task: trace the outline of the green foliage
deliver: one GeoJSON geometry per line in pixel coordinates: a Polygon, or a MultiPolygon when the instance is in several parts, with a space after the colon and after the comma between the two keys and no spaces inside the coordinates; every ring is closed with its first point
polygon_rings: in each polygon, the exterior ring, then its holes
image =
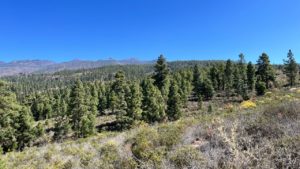
{"type": "Polygon", "coordinates": [[[173,80],[177,82],[179,88],[179,92],[178,90],[180,96],[179,97],[182,103],[183,107],[187,107],[188,100],[190,93],[191,95],[192,89],[192,75],[191,71],[181,71],[174,74],[173,80]]]}
{"type": "Polygon", "coordinates": [[[71,119],[72,127],[75,133],[76,138],[77,137],[85,137],[92,134],[94,131],[94,126],[95,116],[93,112],[89,112],[87,104],[85,98],[86,95],[84,89],[82,82],[78,80],[73,87],[71,91],[70,98],[70,105],[71,119]]]}
{"type": "Polygon", "coordinates": [[[143,111],[142,115],[144,120],[150,123],[158,122],[161,121],[165,119],[165,107],[164,100],[159,89],[155,86],[153,84],[151,79],[145,79],[142,84],[143,90],[143,96],[142,107],[143,111]]]}
{"type": "Polygon", "coordinates": [[[198,97],[198,96],[201,92],[200,85],[201,87],[202,80],[201,73],[199,69],[198,65],[195,65],[193,69],[193,82],[192,80],[193,88],[194,96],[198,97]]]}
{"type": "Polygon", "coordinates": [[[112,84],[111,89],[110,102],[109,107],[111,107],[112,112],[118,114],[124,114],[126,113],[127,105],[125,98],[125,92],[126,88],[125,77],[124,72],[120,71],[118,71],[115,75],[115,79],[113,83],[112,84]]]}
{"type": "Polygon", "coordinates": [[[106,110],[108,106],[107,105],[107,94],[108,96],[105,85],[104,84],[100,84],[98,91],[98,99],[99,103],[98,104],[98,111],[100,115],[105,115],[105,110],[106,110]]]}
{"type": "Polygon", "coordinates": [[[202,156],[199,150],[195,149],[194,147],[188,146],[184,146],[175,150],[175,152],[172,152],[171,157],[170,155],[170,160],[175,166],[175,168],[183,168],[196,167],[200,167],[203,160],[202,156]]]}
{"type": "Polygon", "coordinates": [[[64,138],[68,135],[71,130],[70,122],[70,118],[66,115],[62,116],[58,116],[55,120],[54,134],[53,138],[58,141],[62,140],[64,138]]]}
{"type": "Polygon", "coordinates": [[[169,119],[172,120],[177,120],[182,116],[181,107],[181,103],[180,96],[178,92],[179,89],[178,88],[177,83],[176,85],[175,81],[172,81],[170,88],[169,93],[167,104],[167,109],[166,113],[167,113],[169,119]]]}
{"type": "Polygon", "coordinates": [[[118,116],[117,117],[118,124],[121,125],[121,128],[130,128],[133,123],[142,119],[142,112],[143,110],[141,109],[142,103],[142,95],[140,87],[138,83],[133,83],[132,85],[131,83],[129,90],[127,90],[126,95],[126,100],[127,106],[126,113],[122,114],[121,114],[118,116]]]}
{"type": "Polygon", "coordinates": [[[255,86],[255,69],[252,63],[250,61],[247,66],[247,85],[249,90],[253,91],[255,86]]]}
{"type": "Polygon", "coordinates": [[[201,83],[200,90],[200,95],[203,96],[204,99],[208,100],[212,99],[213,95],[214,95],[214,91],[213,86],[210,80],[206,78],[205,78],[203,82],[201,83]]]}
{"type": "Polygon", "coordinates": [[[167,64],[166,61],[165,57],[162,55],[161,54],[158,58],[156,63],[154,67],[155,71],[154,69],[155,72],[153,76],[154,81],[154,85],[158,87],[158,88],[161,92],[163,97],[167,97],[168,96],[169,80],[169,69],[167,64]]]}
{"type": "Polygon", "coordinates": [[[35,135],[33,128],[33,118],[30,113],[28,109],[19,105],[16,100],[16,96],[8,90],[8,85],[4,82],[0,81],[0,138],[0,146],[4,153],[5,152],[11,151],[17,148],[21,150],[26,146],[34,139],[35,135]]]}
{"type": "Polygon", "coordinates": [[[35,138],[35,132],[33,126],[33,118],[31,115],[31,114],[27,108],[23,107],[20,112],[19,116],[17,118],[15,123],[17,123],[16,128],[16,137],[18,144],[18,149],[22,149],[26,146],[29,146],[30,142],[35,138]]]}
{"type": "Polygon", "coordinates": [[[297,63],[291,50],[290,49],[287,56],[287,60],[284,60],[284,72],[288,78],[288,81],[290,86],[294,86],[297,82],[298,81],[299,67],[297,63]]]}
{"type": "Polygon", "coordinates": [[[33,98],[31,107],[31,111],[36,121],[37,120],[42,120],[47,119],[52,117],[53,113],[51,105],[52,103],[50,99],[50,97],[45,94],[37,93],[34,98],[33,98]]]}
{"type": "Polygon", "coordinates": [[[107,143],[101,147],[100,152],[100,159],[101,157],[100,166],[102,168],[106,168],[110,169],[117,168],[119,165],[120,167],[121,158],[118,151],[116,144],[113,142],[109,142],[107,143]]]}
{"type": "Polygon", "coordinates": [[[225,85],[224,83],[226,93],[227,93],[228,96],[231,91],[233,84],[233,64],[231,60],[227,60],[225,68],[225,74],[224,72],[225,76],[224,81],[225,85]]]}
{"type": "Polygon", "coordinates": [[[257,62],[257,69],[256,73],[257,77],[258,80],[264,82],[266,88],[269,88],[270,82],[274,82],[275,80],[275,74],[272,65],[270,63],[269,56],[265,53],[263,53],[259,58],[257,62]]]}
{"type": "Polygon", "coordinates": [[[157,130],[159,137],[159,142],[160,146],[163,146],[167,148],[167,150],[171,150],[173,147],[179,143],[183,133],[184,129],[184,125],[180,124],[168,124],[160,126],[157,130]]]}
{"type": "Polygon", "coordinates": [[[203,100],[201,95],[200,97],[199,95],[197,104],[198,106],[198,110],[202,110],[203,106],[203,100]]]}
{"type": "Polygon", "coordinates": [[[161,164],[163,155],[164,155],[164,149],[162,149],[159,145],[159,136],[156,130],[149,128],[144,127],[136,134],[132,141],[132,152],[134,156],[140,160],[150,163],[151,166],[155,166],[157,167],[161,164]]]}
{"type": "MultiPolygon", "coordinates": [[[[5,161],[1,159],[0,160],[0,169],[7,169],[7,166],[5,161]]],[[[2,154],[2,153],[1,152],[1,154],[2,154]]]]}
{"type": "Polygon", "coordinates": [[[213,111],[213,107],[210,103],[208,107],[208,113],[212,113],[213,111]]]}
{"type": "Polygon", "coordinates": [[[257,95],[259,95],[260,96],[265,94],[266,88],[265,83],[260,81],[257,81],[256,84],[255,88],[256,90],[257,95]]]}

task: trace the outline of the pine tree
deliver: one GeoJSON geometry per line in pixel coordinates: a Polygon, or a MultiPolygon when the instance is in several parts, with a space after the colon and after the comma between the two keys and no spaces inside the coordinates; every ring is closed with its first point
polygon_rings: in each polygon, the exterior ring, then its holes
{"type": "Polygon", "coordinates": [[[166,61],[165,57],[162,55],[160,55],[157,60],[155,67],[154,65],[155,72],[153,76],[154,81],[154,85],[158,87],[158,88],[161,92],[164,98],[168,96],[169,82],[169,76],[170,72],[167,64],[166,61]]]}
{"type": "Polygon", "coordinates": [[[217,78],[218,84],[218,90],[225,90],[225,67],[223,63],[219,63],[217,68],[218,70],[217,78]]]}
{"type": "Polygon", "coordinates": [[[107,110],[107,95],[105,86],[102,83],[99,88],[100,88],[98,92],[98,99],[99,103],[98,104],[98,111],[100,115],[104,115],[105,113],[106,108],[107,110]]]}
{"type": "Polygon", "coordinates": [[[174,80],[178,83],[180,99],[182,103],[183,107],[187,107],[188,97],[190,95],[192,88],[191,82],[188,76],[188,71],[181,71],[174,74],[174,80]]]}
{"type": "Polygon", "coordinates": [[[17,148],[21,150],[26,146],[30,144],[30,143],[35,137],[33,126],[33,117],[28,109],[18,104],[15,94],[9,91],[9,85],[1,80],[0,83],[0,138],[0,148],[4,152],[12,151],[17,148]]]}
{"type": "Polygon", "coordinates": [[[111,107],[113,111],[113,113],[122,114],[127,113],[125,112],[127,108],[127,107],[125,99],[125,90],[127,86],[125,80],[125,76],[123,71],[118,71],[115,75],[115,79],[112,85],[111,90],[111,94],[110,101],[111,107]]]}
{"type": "Polygon", "coordinates": [[[31,105],[31,110],[36,121],[37,120],[42,120],[53,117],[52,116],[52,106],[51,102],[49,98],[50,97],[45,94],[43,94],[39,93],[38,95],[37,93],[33,100],[32,107],[31,105]]]}
{"type": "Polygon", "coordinates": [[[297,79],[299,72],[299,68],[297,63],[291,50],[290,49],[287,56],[287,60],[284,60],[284,72],[288,78],[288,81],[290,86],[294,86],[297,82],[298,78],[297,79]]]}
{"type": "Polygon", "coordinates": [[[127,103],[128,107],[127,108],[128,116],[132,118],[134,120],[140,120],[142,116],[142,108],[141,110],[142,102],[142,93],[139,84],[135,82],[136,83],[131,84],[130,88],[130,92],[127,97],[127,103]]]}
{"type": "Polygon", "coordinates": [[[202,110],[203,106],[203,101],[202,96],[199,96],[198,100],[197,104],[198,102],[198,110],[202,110]]]}
{"type": "Polygon", "coordinates": [[[228,97],[232,89],[233,85],[233,65],[231,60],[227,60],[225,68],[225,74],[224,72],[225,76],[224,81],[225,85],[224,83],[226,94],[228,97]]]}
{"type": "Polygon", "coordinates": [[[145,79],[142,84],[143,90],[143,96],[142,107],[143,111],[142,116],[144,120],[150,123],[158,122],[164,120],[165,118],[165,107],[164,100],[159,89],[155,86],[154,85],[151,79],[145,79]]]}
{"type": "Polygon", "coordinates": [[[70,110],[72,118],[71,117],[72,127],[73,129],[76,137],[84,137],[92,131],[95,129],[93,128],[89,128],[89,130],[86,129],[86,125],[84,124],[89,123],[85,121],[87,121],[88,111],[87,105],[85,103],[85,93],[83,85],[81,81],[79,80],[77,80],[71,91],[70,98],[70,110]]]}
{"type": "Polygon", "coordinates": [[[178,87],[174,80],[171,83],[167,104],[167,114],[169,119],[172,120],[176,120],[180,118],[182,114],[181,110],[181,105],[180,96],[178,92],[178,87]]]}
{"type": "Polygon", "coordinates": [[[255,87],[257,95],[260,96],[265,94],[266,87],[264,82],[258,81],[256,81],[256,83],[255,87]]]}
{"type": "Polygon", "coordinates": [[[245,62],[244,56],[245,55],[241,54],[239,56],[238,64],[235,66],[233,74],[233,85],[236,92],[239,96],[242,96],[243,100],[248,100],[249,98],[248,93],[248,89],[247,72],[247,68],[245,62]]]}
{"type": "Polygon", "coordinates": [[[68,107],[67,106],[66,101],[61,98],[58,102],[59,107],[57,110],[57,114],[58,114],[56,118],[55,117],[54,133],[54,137],[53,135],[54,140],[60,141],[64,138],[67,137],[71,130],[71,124],[70,126],[71,121],[70,117],[67,111],[68,111],[68,107]]]}
{"type": "Polygon", "coordinates": [[[142,95],[140,87],[138,83],[135,82],[130,85],[126,92],[126,97],[127,109],[125,114],[120,114],[122,115],[117,116],[117,122],[121,129],[128,128],[130,128],[133,123],[137,121],[141,120],[142,116],[142,111],[141,107],[142,101],[142,95]]]}
{"type": "Polygon", "coordinates": [[[271,64],[270,63],[269,56],[265,53],[263,53],[259,58],[257,62],[257,71],[256,73],[258,82],[259,81],[261,81],[265,83],[266,88],[270,88],[269,87],[270,82],[274,82],[275,80],[275,76],[273,68],[271,64]]]}
{"type": "Polygon", "coordinates": [[[247,66],[247,85],[249,90],[253,91],[255,82],[255,69],[252,63],[250,61],[247,66]]]}
{"type": "Polygon", "coordinates": [[[195,65],[193,69],[193,79],[192,83],[193,85],[193,89],[194,97],[198,98],[198,96],[199,96],[201,92],[201,88],[202,80],[201,73],[199,68],[198,65],[195,65]]]}
{"type": "Polygon", "coordinates": [[[215,90],[217,90],[219,86],[218,79],[218,71],[215,65],[214,65],[210,68],[209,73],[210,81],[211,81],[213,86],[215,90]]]}
{"type": "Polygon", "coordinates": [[[201,95],[204,99],[208,100],[212,99],[212,98],[214,94],[214,89],[211,81],[207,78],[205,78],[203,82],[200,85],[200,97],[201,95]]]}
{"type": "Polygon", "coordinates": [[[34,121],[32,116],[30,112],[27,108],[23,107],[22,108],[17,119],[15,123],[17,123],[16,132],[16,137],[18,144],[18,149],[21,150],[26,146],[29,146],[30,142],[35,138],[35,132],[33,126],[34,121]]]}
{"type": "Polygon", "coordinates": [[[69,116],[65,115],[61,115],[63,116],[59,116],[55,118],[54,134],[53,139],[54,137],[54,140],[60,141],[66,137],[67,137],[71,130],[70,121],[70,120],[69,116]]]}

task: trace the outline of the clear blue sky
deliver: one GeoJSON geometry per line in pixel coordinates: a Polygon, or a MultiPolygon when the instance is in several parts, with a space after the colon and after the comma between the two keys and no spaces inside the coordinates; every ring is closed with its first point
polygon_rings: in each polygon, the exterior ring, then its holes
{"type": "Polygon", "coordinates": [[[281,63],[286,56],[288,49],[292,49],[297,60],[300,61],[300,0],[294,0],[93,0],[0,0],[0,61],[8,61],[26,59],[46,59],[60,62],[75,59],[92,60],[105,59],[111,57],[115,59],[122,59],[134,57],[144,60],[155,60],[160,53],[164,54],[168,60],[186,60],[195,59],[199,60],[237,58],[239,53],[243,51],[247,60],[256,61],[261,52],[267,52],[273,63],[281,63]]]}

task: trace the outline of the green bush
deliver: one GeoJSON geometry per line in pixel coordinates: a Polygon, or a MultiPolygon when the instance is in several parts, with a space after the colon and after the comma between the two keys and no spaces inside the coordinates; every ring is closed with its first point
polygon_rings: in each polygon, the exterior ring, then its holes
{"type": "Polygon", "coordinates": [[[150,163],[151,166],[155,166],[156,167],[160,165],[162,161],[162,159],[165,153],[165,149],[161,147],[160,148],[159,140],[159,136],[156,130],[152,128],[143,127],[137,134],[136,134],[132,141],[132,152],[135,157],[147,163],[150,163]]]}
{"type": "Polygon", "coordinates": [[[165,124],[167,125],[162,125],[162,126],[158,128],[159,140],[160,145],[163,146],[165,146],[169,151],[174,145],[178,144],[181,138],[181,136],[183,132],[184,127],[182,125],[176,124],[165,124]]]}
{"type": "Polygon", "coordinates": [[[258,96],[261,96],[265,94],[266,88],[265,83],[261,82],[257,82],[255,88],[256,88],[256,92],[258,96]]]}
{"type": "Polygon", "coordinates": [[[194,167],[197,168],[201,166],[201,163],[203,160],[199,151],[199,150],[189,146],[185,146],[174,150],[176,151],[171,153],[170,159],[171,163],[177,168],[190,168],[194,167]]]}
{"type": "Polygon", "coordinates": [[[114,142],[107,142],[100,150],[100,156],[101,160],[100,164],[100,168],[115,168],[120,165],[121,158],[118,151],[117,146],[114,142]]]}

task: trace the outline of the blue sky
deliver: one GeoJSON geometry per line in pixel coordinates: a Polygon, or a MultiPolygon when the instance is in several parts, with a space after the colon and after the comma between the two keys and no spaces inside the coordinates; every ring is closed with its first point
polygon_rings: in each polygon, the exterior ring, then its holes
{"type": "Polygon", "coordinates": [[[106,59],[110,57],[117,59],[124,59],[133,57],[143,60],[155,60],[159,54],[164,54],[168,60],[189,60],[193,59],[202,60],[237,58],[239,53],[243,52],[248,60],[255,62],[262,52],[268,53],[273,63],[281,63],[286,56],[288,49],[292,49],[297,61],[300,61],[300,0],[294,0],[93,0],[0,0],[0,61],[7,61],[29,59],[45,59],[60,62],[74,59],[91,60],[106,59]]]}

